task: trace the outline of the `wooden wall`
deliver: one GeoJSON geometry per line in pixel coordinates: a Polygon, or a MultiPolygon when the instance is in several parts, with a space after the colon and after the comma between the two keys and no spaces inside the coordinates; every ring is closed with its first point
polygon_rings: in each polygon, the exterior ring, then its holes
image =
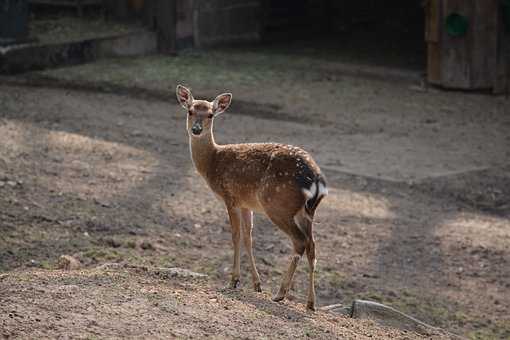
{"type": "MultiPolygon", "coordinates": [[[[505,23],[503,19],[503,12],[498,17],[498,39],[497,44],[496,65],[494,87],[494,93],[499,94],[505,93],[508,95],[510,91],[510,22],[505,23]]],[[[503,11],[503,8],[499,9],[503,11]]]]}
{"type": "Polygon", "coordinates": [[[491,89],[495,88],[498,58],[499,12],[499,0],[428,0],[426,11],[426,27],[425,38],[428,45],[427,68],[428,82],[447,88],[471,90],[480,89],[491,89]],[[457,13],[468,18],[468,26],[467,33],[463,36],[453,36],[448,33],[445,25],[446,19],[451,13],[457,13]]]}
{"type": "Polygon", "coordinates": [[[161,53],[172,54],[176,52],[176,26],[177,18],[176,3],[175,1],[161,0],[148,0],[143,3],[142,15],[143,21],[152,29],[158,33],[158,49],[161,53]]]}
{"type": "Polygon", "coordinates": [[[196,47],[201,47],[220,44],[226,44],[250,42],[255,42],[260,40],[261,26],[261,22],[263,18],[261,8],[261,0],[194,0],[193,20],[194,42],[196,47]]]}

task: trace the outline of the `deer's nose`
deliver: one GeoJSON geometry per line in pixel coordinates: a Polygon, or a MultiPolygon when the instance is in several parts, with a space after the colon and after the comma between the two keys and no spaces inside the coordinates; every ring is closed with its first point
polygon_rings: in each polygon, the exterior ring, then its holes
{"type": "Polygon", "coordinates": [[[194,136],[195,135],[200,135],[203,129],[201,124],[198,121],[194,123],[191,130],[194,136]]]}

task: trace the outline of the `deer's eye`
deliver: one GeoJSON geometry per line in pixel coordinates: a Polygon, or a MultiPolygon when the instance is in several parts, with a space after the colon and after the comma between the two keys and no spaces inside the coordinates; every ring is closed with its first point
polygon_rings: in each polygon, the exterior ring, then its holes
{"type": "Polygon", "coordinates": [[[193,115],[193,113],[190,109],[190,111],[188,111],[188,115],[191,116],[193,115]]]}

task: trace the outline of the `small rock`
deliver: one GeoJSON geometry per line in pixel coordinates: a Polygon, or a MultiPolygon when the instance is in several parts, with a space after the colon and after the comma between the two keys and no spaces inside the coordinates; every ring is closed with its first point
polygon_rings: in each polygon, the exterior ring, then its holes
{"type": "Polygon", "coordinates": [[[208,275],[204,274],[195,272],[185,269],[181,268],[174,267],[176,268],[158,268],[150,270],[151,274],[152,274],[164,279],[174,278],[191,279],[206,279],[208,275]]]}
{"type": "Polygon", "coordinates": [[[39,261],[32,259],[28,262],[28,266],[31,267],[41,267],[41,263],[39,261]]]}
{"type": "Polygon", "coordinates": [[[263,257],[262,256],[261,260],[263,263],[269,266],[273,266],[273,263],[265,258],[263,257]]]}
{"type": "Polygon", "coordinates": [[[69,255],[62,255],[59,259],[57,266],[59,269],[68,270],[76,270],[82,267],[80,261],[73,257],[69,255]]]}
{"type": "Polygon", "coordinates": [[[434,124],[438,122],[436,119],[430,118],[428,118],[424,120],[423,123],[428,124],[434,124]]]}
{"type": "Polygon", "coordinates": [[[366,273],[364,273],[363,272],[362,277],[369,278],[378,278],[378,275],[374,274],[366,273]]]}
{"type": "Polygon", "coordinates": [[[7,181],[7,184],[12,187],[15,187],[18,183],[14,181],[7,181]]]}
{"type": "Polygon", "coordinates": [[[101,270],[117,270],[122,268],[123,266],[122,264],[118,263],[105,263],[101,265],[96,267],[96,269],[101,270]]]}
{"type": "Polygon", "coordinates": [[[144,250],[154,250],[155,248],[153,244],[149,241],[145,240],[139,243],[139,248],[143,249],[144,250]]]}
{"type": "Polygon", "coordinates": [[[113,206],[107,202],[100,201],[96,199],[94,199],[94,203],[102,207],[110,208],[113,206]]]}
{"type": "Polygon", "coordinates": [[[113,238],[107,238],[103,239],[103,241],[106,245],[113,248],[117,248],[121,246],[121,243],[115,239],[113,238]]]}

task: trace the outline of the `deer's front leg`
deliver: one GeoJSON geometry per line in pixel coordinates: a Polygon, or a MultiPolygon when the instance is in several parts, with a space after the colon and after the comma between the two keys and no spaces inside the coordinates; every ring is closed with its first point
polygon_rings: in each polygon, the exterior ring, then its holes
{"type": "Polygon", "coordinates": [[[250,262],[250,266],[252,274],[252,279],[255,292],[261,292],[261,286],[260,277],[256,267],[252,246],[252,240],[253,218],[253,212],[247,209],[241,209],[242,220],[243,232],[243,240],[246,252],[248,256],[250,262]]]}
{"type": "Polygon", "coordinates": [[[239,286],[240,278],[240,236],[241,216],[240,209],[229,207],[228,211],[231,227],[232,237],[234,252],[234,256],[232,276],[230,284],[231,288],[236,288],[239,286]]]}

